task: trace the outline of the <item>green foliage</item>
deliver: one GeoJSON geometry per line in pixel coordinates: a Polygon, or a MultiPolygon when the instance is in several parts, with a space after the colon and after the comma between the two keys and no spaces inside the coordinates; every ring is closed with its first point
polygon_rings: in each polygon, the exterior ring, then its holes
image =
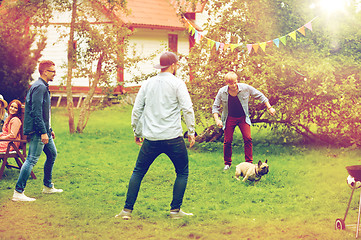
{"type": "MultiPolygon", "coordinates": [[[[7,223],[0,225],[1,239],[8,239],[197,239],[338,239],[353,239],[355,235],[355,228],[348,228],[344,231],[335,231],[333,226],[335,219],[344,216],[351,190],[346,183],[347,172],[345,166],[360,163],[360,150],[303,146],[291,146],[255,144],[254,149],[255,160],[268,160],[270,171],[258,184],[239,182],[232,178],[236,165],[243,160],[243,149],[240,145],[234,148],[232,169],[228,172],[223,172],[223,154],[221,148],[213,151],[201,150],[189,150],[190,174],[182,208],[186,211],[194,213],[194,217],[175,221],[170,220],[168,215],[175,175],[171,161],[163,154],[154,162],[143,180],[133,215],[133,219],[127,222],[113,217],[121,211],[125,201],[128,183],[140,148],[134,143],[133,132],[130,125],[131,107],[114,106],[94,113],[83,135],[70,135],[68,131],[66,108],[53,108],[52,125],[56,134],[55,142],[58,152],[53,172],[53,180],[56,187],[64,189],[64,193],[51,195],[41,194],[43,171],[44,153],[33,170],[39,179],[29,179],[25,194],[38,200],[32,203],[15,203],[10,200],[19,173],[18,169],[6,169],[3,178],[0,182],[0,222],[7,223]]],[[[345,224],[356,224],[358,208],[358,197],[355,192],[345,224]]],[[[269,129],[262,129],[261,133],[269,134],[269,129]]],[[[258,131],[254,138],[261,141],[258,131]]]]}
{"type": "Polygon", "coordinates": [[[320,140],[333,144],[348,146],[355,144],[361,147],[361,140],[359,114],[361,106],[360,51],[358,45],[361,38],[361,27],[360,14],[356,12],[356,2],[352,0],[346,12],[342,12],[329,16],[318,9],[310,11],[311,1],[223,1],[213,1],[208,7],[210,17],[206,29],[208,38],[225,43],[257,43],[275,39],[297,29],[319,14],[319,17],[312,21],[314,32],[306,31],[306,38],[298,33],[296,42],[289,37],[285,46],[281,43],[279,49],[275,46],[266,49],[266,53],[260,49],[256,55],[253,50],[249,56],[245,47],[240,47],[234,50],[218,51],[207,46],[207,41],[203,40],[192,49],[189,58],[189,65],[195,78],[189,85],[198,121],[202,122],[204,118],[211,119],[211,107],[218,89],[224,85],[223,76],[229,71],[234,71],[238,73],[241,81],[256,87],[268,97],[270,102],[276,108],[277,114],[274,118],[269,116],[263,104],[256,101],[251,103],[250,110],[251,118],[253,123],[263,122],[273,126],[277,124],[283,124],[307,138],[320,140]]]}
{"type": "Polygon", "coordinates": [[[47,24],[48,16],[44,13],[48,12],[46,4],[41,1],[30,1],[26,3],[21,2],[16,4],[5,1],[1,4],[0,21],[0,93],[4,96],[6,100],[10,101],[14,99],[18,99],[24,102],[28,87],[31,80],[31,76],[35,69],[38,61],[45,46],[45,37],[39,29],[43,26],[47,24]],[[30,27],[30,16],[32,19],[32,27],[30,27]]]}
{"type": "Polygon", "coordinates": [[[78,45],[76,54],[77,66],[76,77],[84,77],[89,78],[92,83],[99,73],[94,70],[93,66],[100,61],[101,65],[101,73],[99,85],[105,88],[109,88],[111,84],[110,79],[116,79],[116,71],[124,65],[124,54],[127,50],[128,41],[128,37],[131,33],[127,26],[120,24],[118,20],[114,18],[109,24],[104,24],[100,25],[96,24],[92,24],[92,19],[102,19],[104,14],[111,18],[112,14],[111,10],[126,11],[122,8],[125,6],[123,1],[110,1],[107,5],[109,9],[103,13],[99,8],[103,7],[96,4],[90,6],[87,4],[82,4],[78,6],[77,18],[75,28],[77,45],[78,45]]]}

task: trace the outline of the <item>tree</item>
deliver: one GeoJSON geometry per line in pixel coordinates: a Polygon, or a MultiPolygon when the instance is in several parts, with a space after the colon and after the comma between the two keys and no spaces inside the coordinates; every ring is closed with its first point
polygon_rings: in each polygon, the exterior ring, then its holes
{"type": "Polygon", "coordinates": [[[9,1],[2,1],[0,4],[0,57],[0,92],[6,100],[10,101],[14,99],[20,99],[23,103],[31,80],[31,76],[36,68],[37,62],[41,55],[41,51],[44,49],[46,39],[40,29],[48,23],[48,18],[46,14],[48,11],[48,6],[42,1],[17,2],[9,1]],[[30,20],[34,26],[30,28],[30,20]]]}
{"type": "MultiPolygon", "coordinates": [[[[332,15],[333,22],[324,14],[319,13],[320,17],[313,23],[316,27],[312,33],[307,32],[305,37],[299,34],[297,42],[289,38],[286,45],[267,47],[265,53],[261,49],[248,55],[246,48],[238,48],[232,51],[228,50],[224,51],[208,50],[207,41],[203,41],[193,49],[189,57],[189,63],[194,72],[195,79],[189,86],[193,98],[198,120],[208,123],[211,118],[211,106],[218,88],[224,84],[222,80],[223,75],[230,70],[235,71],[239,74],[241,80],[254,86],[263,92],[277,109],[279,114],[274,118],[269,117],[261,104],[251,103],[251,117],[253,123],[266,123],[272,126],[283,124],[308,138],[319,139],[329,143],[347,146],[354,144],[361,146],[360,123],[359,116],[361,92],[360,79],[360,52],[357,44],[360,40],[360,15],[356,13],[356,2],[352,1],[346,13],[341,12],[332,15]]],[[[207,37],[216,41],[225,42],[259,43],[285,35],[300,27],[316,15],[309,10],[310,1],[275,0],[271,1],[224,1],[220,0],[212,3],[208,10],[210,14],[207,37]]]]}
{"type": "MultiPolygon", "coordinates": [[[[126,15],[126,2],[122,1],[106,0],[101,3],[96,1],[79,1],[73,0],[72,5],[66,5],[72,10],[68,48],[68,64],[67,87],[67,106],[69,117],[69,127],[70,133],[75,133],[73,106],[71,87],[72,77],[85,77],[90,79],[91,83],[89,90],[80,110],[79,118],[76,130],[79,134],[84,131],[91,112],[91,104],[96,88],[103,85],[109,89],[110,79],[116,77],[114,73],[124,65],[124,54],[128,43],[127,38],[130,33],[129,29],[115,17],[114,11],[121,11],[126,15]],[[110,21],[101,25],[91,24],[91,20],[101,22],[105,15],[110,21]],[[77,42],[77,50],[74,49],[74,42],[77,42]],[[103,6],[106,8],[105,12],[103,6]]],[[[63,7],[64,3],[61,1],[57,3],[63,7]]]]}

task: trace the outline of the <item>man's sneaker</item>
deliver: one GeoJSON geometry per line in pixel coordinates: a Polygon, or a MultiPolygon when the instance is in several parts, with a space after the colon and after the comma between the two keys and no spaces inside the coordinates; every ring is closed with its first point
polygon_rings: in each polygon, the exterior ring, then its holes
{"type": "Polygon", "coordinates": [[[173,219],[180,219],[184,217],[185,216],[193,216],[193,213],[188,213],[184,212],[180,209],[173,209],[175,210],[171,210],[170,213],[170,218],[173,219]]]}
{"type": "Polygon", "coordinates": [[[14,195],[13,193],[12,201],[34,201],[37,199],[33,198],[32,198],[25,196],[24,192],[20,193],[15,190],[14,191],[14,195]]]}
{"type": "Polygon", "coordinates": [[[42,193],[47,194],[59,193],[63,192],[63,189],[57,189],[53,186],[55,185],[53,183],[51,188],[50,188],[46,186],[43,187],[42,193]]]}
{"type": "Polygon", "coordinates": [[[230,165],[225,165],[224,169],[222,170],[226,171],[230,169],[230,165]]]}
{"type": "Polygon", "coordinates": [[[123,209],[119,214],[115,216],[115,218],[119,218],[120,216],[123,220],[127,220],[131,219],[131,216],[132,210],[127,209],[123,209]]]}

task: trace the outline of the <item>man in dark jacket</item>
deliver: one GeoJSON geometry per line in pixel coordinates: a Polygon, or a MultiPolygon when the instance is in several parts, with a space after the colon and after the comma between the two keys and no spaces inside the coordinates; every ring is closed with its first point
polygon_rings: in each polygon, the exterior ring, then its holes
{"type": "Polygon", "coordinates": [[[52,61],[46,60],[40,62],[39,66],[40,78],[33,83],[27,94],[26,99],[24,121],[24,134],[28,136],[30,140],[29,147],[29,153],[26,160],[21,169],[12,200],[15,201],[35,201],[35,199],[25,196],[24,191],[26,184],[33,167],[37,162],[43,150],[46,155],[46,161],[44,167],[44,184],[43,193],[58,193],[64,190],[54,188],[54,184],[52,182],[52,170],[57,155],[57,151],[53,140],[55,135],[50,126],[50,116],[51,106],[48,82],[53,80],[55,73],[55,65],[52,61]]]}

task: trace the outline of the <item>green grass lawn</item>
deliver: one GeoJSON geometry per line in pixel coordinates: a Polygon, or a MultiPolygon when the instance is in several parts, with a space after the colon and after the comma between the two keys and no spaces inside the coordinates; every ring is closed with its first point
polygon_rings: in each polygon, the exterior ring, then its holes
{"type": "MultiPolygon", "coordinates": [[[[30,203],[15,203],[10,200],[19,172],[15,169],[7,169],[0,183],[0,239],[218,239],[354,239],[356,229],[349,227],[343,231],[334,231],[335,218],[343,218],[351,191],[346,182],[347,172],[344,166],[361,164],[361,150],[356,150],[326,147],[285,145],[267,129],[253,128],[254,148],[254,161],[269,159],[270,172],[257,184],[239,182],[232,178],[236,164],[244,161],[242,140],[238,128],[234,145],[233,165],[230,171],[223,172],[222,143],[199,144],[189,151],[190,163],[190,175],[182,209],[194,213],[194,217],[178,220],[170,220],[168,215],[175,175],[171,162],[165,155],[161,155],[153,164],[144,179],[133,214],[133,219],[129,221],[113,218],[123,207],[129,179],[131,175],[139,149],[135,143],[130,123],[131,107],[114,106],[93,113],[83,134],[68,135],[66,110],[62,108],[53,109],[52,124],[56,134],[55,142],[58,150],[58,157],[54,166],[53,179],[56,187],[64,189],[63,194],[53,195],[41,195],[44,159],[44,153],[33,170],[38,179],[29,179],[25,194],[38,200],[30,203]]],[[[346,224],[355,224],[357,220],[359,190],[355,190],[346,224]]]]}

